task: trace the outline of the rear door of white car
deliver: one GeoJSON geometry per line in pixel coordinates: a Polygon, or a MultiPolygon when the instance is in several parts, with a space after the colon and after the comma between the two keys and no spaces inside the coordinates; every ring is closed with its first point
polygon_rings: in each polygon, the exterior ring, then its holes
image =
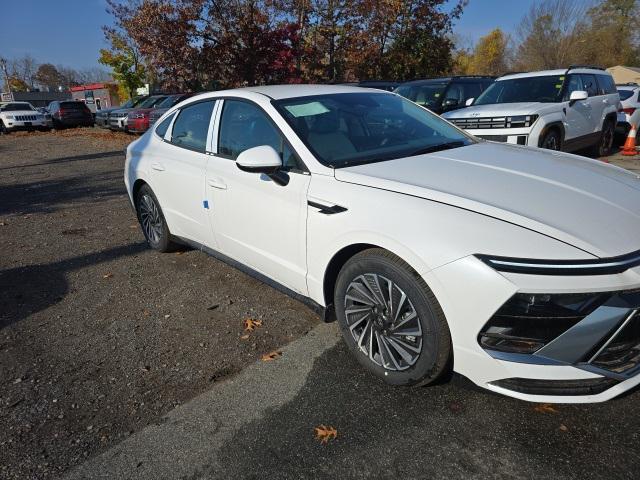
{"type": "Polygon", "coordinates": [[[212,227],[219,250],[224,254],[242,263],[299,293],[306,294],[306,233],[307,193],[311,177],[271,118],[260,106],[246,99],[228,98],[223,100],[217,109],[211,149],[216,153],[209,157],[207,168],[207,193],[210,200],[209,213],[212,227]],[[260,145],[270,145],[280,153],[289,179],[287,185],[279,185],[266,175],[241,171],[237,166],[235,160],[242,151],[260,145]]]}
{"type": "Polygon", "coordinates": [[[206,153],[206,146],[215,100],[207,100],[191,103],[180,109],[174,117],[171,125],[158,147],[153,149],[149,161],[152,178],[152,187],[163,211],[171,232],[176,235],[210,246],[214,246],[206,208],[206,192],[205,185],[206,165],[209,157],[206,153]]]}
{"type": "Polygon", "coordinates": [[[586,74],[580,74],[585,89],[590,97],[587,100],[591,110],[591,121],[589,133],[596,133],[601,130],[603,114],[606,106],[603,100],[606,100],[605,96],[600,94],[599,87],[596,79],[596,75],[592,74],[586,74]]]}

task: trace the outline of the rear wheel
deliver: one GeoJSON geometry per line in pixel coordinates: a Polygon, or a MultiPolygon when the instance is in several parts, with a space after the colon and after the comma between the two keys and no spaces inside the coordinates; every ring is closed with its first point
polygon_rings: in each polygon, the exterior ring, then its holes
{"type": "Polygon", "coordinates": [[[352,257],[340,271],[335,288],[335,309],[344,340],[360,364],[379,378],[392,385],[422,385],[433,383],[449,368],[452,355],[451,340],[447,322],[437,300],[422,278],[398,257],[382,249],[368,249],[352,257]]]}
{"type": "Polygon", "coordinates": [[[599,143],[593,147],[593,155],[599,157],[610,156],[615,136],[615,126],[613,122],[607,121],[603,126],[600,138],[599,143]]]}
{"type": "Polygon", "coordinates": [[[161,252],[168,252],[174,250],[176,245],[171,239],[171,235],[159,204],[151,188],[147,185],[143,185],[136,194],[136,208],[138,219],[142,228],[143,233],[150,247],[161,252]]]}

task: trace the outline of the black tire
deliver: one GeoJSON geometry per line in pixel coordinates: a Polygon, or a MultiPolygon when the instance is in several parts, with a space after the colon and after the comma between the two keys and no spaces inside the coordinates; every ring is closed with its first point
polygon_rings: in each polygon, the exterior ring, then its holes
{"type": "Polygon", "coordinates": [[[598,143],[593,147],[591,152],[593,156],[598,158],[603,157],[610,155],[612,150],[615,136],[615,124],[610,121],[605,121],[598,143]]]}
{"type": "Polygon", "coordinates": [[[560,132],[557,129],[553,128],[546,132],[544,136],[540,142],[540,147],[543,148],[557,151],[561,150],[562,140],[560,132]]]}
{"type": "MultiPolygon", "coordinates": [[[[337,317],[345,342],[360,364],[367,370],[388,384],[402,386],[419,386],[433,383],[451,368],[452,360],[451,336],[444,314],[436,298],[424,281],[406,262],[386,250],[375,248],[360,252],[347,261],[339,273],[334,292],[334,303],[337,317]],[[345,311],[349,302],[349,310],[354,310],[353,297],[346,292],[354,293],[353,285],[364,278],[380,280],[380,291],[395,291],[394,300],[386,303],[394,303],[405,308],[410,307],[415,314],[413,332],[420,324],[420,349],[413,363],[405,362],[402,356],[389,339],[396,340],[402,319],[412,317],[408,312],[400,315],[394,314],[398,321],[391,321],[392,315],[385,309],[384,315],[375,314],[372,310],[363,315],[371,319],[377,315],[376,320],[371,322],[371,328],[376,329],[377,335],[371,333],[365,337],[376,338],[375,342],[378,346],[377,355],[372,352],[372,357],[378,359],[379,363],[371,359],[369,353],[360,348],[356,339],[362,332],[356,327],[353,334],[348,324],[361,326],[366,321],[353,316],[348,320],[345,311]],[[407,297],[403,303],[399,299],[403,292],[407,297]],[[399,363],[404,363],[401,368],[397,368],[399,363]],[[377,340],[384,335],[384,340],[377,340]]],[[[402,340],[416,347],[417,337],[401,336],[402,340]]],[[[370,343],[371,352],[377,351],[375,347],[370,343]]]]}
{"type": "Polygon", "coordinates": [[[0,134],[6,135],[10,133],[9,132],[2,121],[1,119],[0,122],[0,134]]]}
{"type": "Polygon", "coordinates": [[[172,241],[172,237],[159,203],[151,188],[145,184],[137,192],[135,198],[136,213],[144,235],[147,242],[151,248],[160,252],[168,252],[172,251],[176,248],[176,244],[172,241]],[[153,216],[150,217],[149,210],[156,209],[153,216]],[[153,225],[145,225],[146,221],[151,221],[153,225]]]}

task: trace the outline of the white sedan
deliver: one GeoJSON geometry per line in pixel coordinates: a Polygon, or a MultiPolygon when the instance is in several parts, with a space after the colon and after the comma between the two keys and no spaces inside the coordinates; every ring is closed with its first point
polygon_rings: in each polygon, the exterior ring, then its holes
{"type": "Polygon", "coordinates": [[[127,148],[125,184],[149,246],[167,252],[178,243],[194,246],[250,273],[316,308],[327,320],[337,318],[347,345],[364,368],[393,386],[431,384],[452,369],[485,388],[524,400],[551,402],[595,402],[609,399],[640,384],[640,181],[638,176],[622,169],[574,155],[478,140],[423,108],[395,94],[355,87],[288,85],[222,91],[198,95],[171,108],[150,130],[127,148]]]}

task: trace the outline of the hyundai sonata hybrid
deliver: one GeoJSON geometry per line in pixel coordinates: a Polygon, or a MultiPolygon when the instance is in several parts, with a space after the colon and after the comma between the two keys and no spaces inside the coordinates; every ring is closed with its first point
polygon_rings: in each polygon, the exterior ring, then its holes
{"type": "Polygon", "coordinates": [[[315,308],[326,320],[337,319],[346,345],[364,368],[391,385],[426,385],[434,382],[452,369],[489,390],[525,400],[549,402],[599,402],[615,397],[640,383],[640,177],[623,169],[574,155],[477,139],[401,96],[383,91],[345,86],[286,85],[248,88],[207,93],[192,97],[169,109],[150,130],[127,148],[125,184],[149,246],[164,253],[181,243],[198,248],[263,280],[315,308]]]}

